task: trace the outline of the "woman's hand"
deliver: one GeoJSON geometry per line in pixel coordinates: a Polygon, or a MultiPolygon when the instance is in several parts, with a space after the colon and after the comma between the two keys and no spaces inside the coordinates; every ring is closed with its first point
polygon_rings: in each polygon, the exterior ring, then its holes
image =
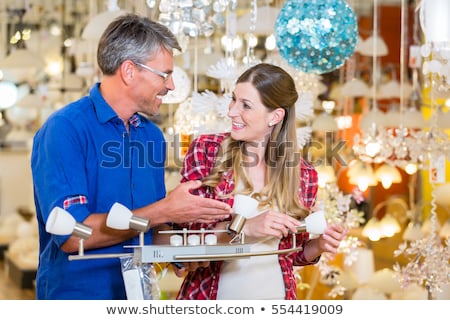
{"type": "Polygon", "coordinates": [[[270,210],[269,210],[254,217],[247,219],[243,227],[243,231],[246,236],[251,237],[259,238],[268,236],[272,236],[276,237],[280,239],[289,235],[289,231],[296,233],[297,227],[301,223],[294,218],[293,218],[285,214],[270,210]]]}
{"type": "Polygon", "coordinates": [[[305,258],[309,261],[313,261],[315,259],[323,253],[337,254],[339,246],[341,242],[346,236],[348,231],[341,226],[332,224],[334,225],[328,225],[323,233],[317,238],[308,241],[304,249],[305,258]]]}
{"type": "Polygon", "coordinates": [[[335,255],[338,251],[339,246],[341,242],[347,235],[347,231],[342,226],[333,224],[328,226],[327,227],[322,235],[319,236],[318,240],[320,251],[323,253],[327,252],[335,255]]]}

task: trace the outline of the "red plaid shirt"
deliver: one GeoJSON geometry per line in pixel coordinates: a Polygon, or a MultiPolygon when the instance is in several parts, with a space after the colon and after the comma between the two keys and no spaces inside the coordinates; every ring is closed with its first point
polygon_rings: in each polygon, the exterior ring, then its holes
{"type": "MultiPolygon", "coordinates": [[[[181,171],[183,182],[190,180],[200,180],[209,175],[214,165],[221,143],[230,133],[203,135],[194,140],[185,156],[184,165],[181,171]]],[[[198,269],[194,272],[188,272],[182,284],[177,299],[200,300],[216,300],[220,273],[222,261],[212,261],[208,267],[198,269]]],[[[285,287],[285,300],[297,300],[296,280],[294,274],[293,266],[303,266],[317,263],[319,258],[309,262],[305,258],[302,250],[278,256],[285,287]]],[[[317,171],[308,163],[302,160],[301,169],[301,178],[299,190],[299,196],[303,205],[310,209],[314,204],[318,187],[317,171]]],[[[218,195],[231,193],[234,188],[233,172],[229,171],[223,177],[213,192],[205,186],[195,190],[195,194],[205,197],[227,202],[232,206],[233,198],[225,199],[220,199],[218,195]]],[[[181,225],[192,230],[205,229],[213,229],[216,223],[206,224],[200,222],[181,225]]],[[[309,234],[305,232],[297,235],[296,243],[304,247],[309,240],[309,234]]],[[[292,248],[292,236],[280,240],[279,250],[292,248]]]]}

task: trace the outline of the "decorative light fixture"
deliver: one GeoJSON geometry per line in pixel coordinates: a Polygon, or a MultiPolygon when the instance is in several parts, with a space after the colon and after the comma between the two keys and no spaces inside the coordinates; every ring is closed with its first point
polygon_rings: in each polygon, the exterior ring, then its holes
{"type": "Polygon", "coordinates": [[[46,223],[46,231],[52,234],[59,235],[73,235],[80,238],[79,247],[79,255],[82,256],[84,255],[84,240],[86,240],[91,236],[92,232],[92,228],[82,223],[76,222],[75,218],[67,211],[59,207],[55,207],[50,213],[46,223]]]}
{"type": "Polygon", "coordinates": [[[399,170],[395,167],[385,163],[379,167],[375,170],[375,176],[377,180],[381,182],[384,189],[388,189],[391,187],[392,183],[400,183],[402,180],[402,178],[399,170]]]}
{"type": "Polygon", "coordinates": [[[150,220],[136,216],[131,212],[128,208],[121,204],[116,202],[111,208],[108,214],[106,224],[108,227],[120,230],[125,230],[132,229],[140,232],[140,246],[144,246],[144,233],[150,229],[150,220]]]}
{"type": "Polygon", "coordinates": [[[372,241],[377,241],[382,238],[388,237],[392,237],[396,233],[400,232],[401,228],[397,220],[393,216],[388,207],[397,204],[407,213],[408,209],[406,202],[400,198],[393,198],[381,202],[376,205],[372,213],[372,217],[367,223],[362,230],[362,234],[367,237],[372,241]],[[385,207],[387,207],[387,211],[381,219],[378,217],[380,210],[385,207]]]}
{"type": "Polygon", "coordinates": [[[349,179],[349,183],[352,184],[357,185],[359,190],[366,191],[369,186],[373,186],[377,185],[377,182],[372,166],[362,161],[355,161],[350,164],[349,170],[347,171],[347,175],[349,179]]]}

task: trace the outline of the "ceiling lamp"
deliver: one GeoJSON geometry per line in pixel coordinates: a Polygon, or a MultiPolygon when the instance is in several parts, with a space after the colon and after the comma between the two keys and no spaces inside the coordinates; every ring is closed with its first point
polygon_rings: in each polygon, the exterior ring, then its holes
{"type": "Polygon", "coordinates": [[[322,112],[322,113],[315,117],[312,123],[311,127],[313,131],[318,131],[333,132],[338,131],[338,125],[334,117],[330,115],[330,114],[326,112],[322,112]]]}
{"type": "Polygon", "coordinates": [[[359,48],[360,55],[377,57],[386,56],[388,53],[388,48],[384,40],[384,39],[377,35],[375,36],[369,36],[365,41],[364,39],[359,48]],[[376,48],[375,50],[373,49],[376,48]]]}
{"type": "Polygon", "coordinates": [[[318,184],[320,188],[324,188],[327,184],[336,182],[336,175],[334,169],[331,165],[320,165],[316,167],[315,168],[318,174],[318,184]]]}
{"type": "Polygon", "coordinates": [[[123,14],[128,12],[120,9],[117,4],[117,0],[114,1],[108,1],[108,7],[107,11],[102,12],[92,17],[83,30],[81,37],[82,39],[89,40],[98,41],[106,28],[112,21],[123,14]]]}
{"type": "Polygon", "coordinates": [[[0,81],[0,111],[11,107],[15,104],[18,98],[18,89],[14,83],[7,81],[0,81]]]}
{"type": "Polygon", "coordinates": [[[357,161],[348,169],[347,175],[349,179],[349,183],[358,186],[359,190],[366,191],[369,186],[373,186],[377,185],[377,181],[375,176],[373,170],[372,166],[365,163],[361,161],[357,161]]]}
{"type": "Polygon", "coordinates": [[[360,97],[369,95],[369,88],[367,84],[363,81],[359,79],[355,78],[354,78],[349,81],[345,82],[340,89],[340,92],[342,96],[349,97],[360,97]]]}
{"type": "Polygon", "coordinates": [[[395,167],[388,164],[384,164],[375,170],[375,176],[377,180],[381,182],[384,189],[388,189],[391,187],[392,183],[398,183],[402,181],[402,178],[399,170],[395,167]]]}

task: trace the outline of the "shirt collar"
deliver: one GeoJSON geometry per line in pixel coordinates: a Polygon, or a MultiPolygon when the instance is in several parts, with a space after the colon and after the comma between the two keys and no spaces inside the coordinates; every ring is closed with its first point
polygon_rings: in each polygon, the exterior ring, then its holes
{"type": "MultiPolygon", "coordinates": [[[[101,94],[100,89],[100,82],[97,82],[91,89],[89,94],[94,106],[99,122],[103,124],[113,119],[118,117],[116,113],[106,101],[101,94]]],[[[133,127],[138,127],[142,125],[142,117],[137,113],[130,117],[129,122],[133,127]]]]}

